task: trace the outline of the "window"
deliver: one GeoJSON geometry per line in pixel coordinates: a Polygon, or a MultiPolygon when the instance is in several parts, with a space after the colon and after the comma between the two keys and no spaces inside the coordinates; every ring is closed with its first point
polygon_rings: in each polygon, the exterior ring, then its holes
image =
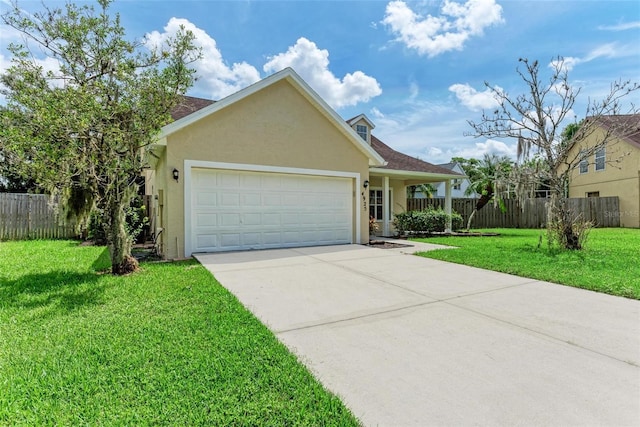
{"type": "MultiPolygon", "coordinates": [[[[370,217],[372,217],[377,221],[383,221],[383,189],[371,189],[370,194],[369,203],[370,217]]],[[[391,203],[389,203],[389,219],[392,219],[391,210],[391,203]]],[[[390,188],[389,193],[389,200],[392,200],[392,191],[390,188]]]]}
{"type": "Polygon", "coordinates": [[[383,194],[382,190],[370,190],[369,209],[370,207],[370,217],[371,217],[378,221],[382,221],[383,213],[383,207],[382,194],[383,194]]]}
{"type": "Polygon", "coordinates": [[[582,174],[587,173],[588,171],[588,159],[584,151],[581,151],[581,160],[579,164],[579,173],[582,174]]]}
{"type": "Polygon", "coordinates": [[[356,125],[356,130],[363,140],[367,141],[368,133],[368,127],[364,125],[356,125]]]}
{"type": "Polygon", "coordinates": [[[453,182],[453,189],[456,190],[461,190],[461,186],[462,180],[460,179],[454,179],[453,182]]]}
{"type": "Polygon", "coordinates": [[[595,169],[596,171],[600,171],[605,169],[605,149],[606,148],[602,147],[595,151],[595,169]]]}
{"type": "Polygon", "coordinates": [[[594,197],[599,197],[599,191],[594,191],[596,192],[587,192],[586,195],[587,198],[594,197]]]}

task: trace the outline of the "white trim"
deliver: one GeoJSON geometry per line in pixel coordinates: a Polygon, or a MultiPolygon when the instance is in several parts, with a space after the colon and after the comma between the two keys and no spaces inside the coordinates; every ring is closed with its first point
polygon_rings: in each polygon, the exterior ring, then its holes
{"type": "Polygon", "coordinates": [[[409,177],[418,179],[423,178],[430,178],[435,180],[431,182],[438,182],[449,179],[454,178],[465,178],[465,176],[454,173],[450,174],[444,174],[424,172],[397,170],[372,167],[369,169],[370,173],[377,174],[383,176],[387,176],[392,177],[396,176],[401,177],[409,177]]]}
{"type": "Polygon", "coordinates": [[[348,121],[348,125],[352,126],[361,120],[363,120],[368,123],[369,126],[372,131],[375,127],[375,125],[365,114],[361,114],[348,121]]]}
{"type": "Polygon", "coordinates": [[[246,98],[271,85],[285,79],[314,105],[319,111],[333,122],[348,138],[356,147],[368,157],[370,165],[386,165],[386,161],[343,120],[292,68],[285,69],[269,76],[227,97],[163,127],[157,139],[161,139],[200,120],[205,117],[246,98]]]}
{"type": "Polygon", "coordinates": [[[390,229],[389,225],[390,221],[391,201],[391,194],[389,190],[389,177],[385,176],[383,179],[383,236],[388,237],[390,234],[390,229]]]}
{"type": "MultiPolygon", "coordinates": [[[[359,173],[352,172],[323,170],[300,168],[270,166],[266,165],[241,164],[221,162],[217,162],[194,160],[184,160],[183,182],[184,184],[184,246],[185,258],[190,257],[192,244],[190,231],[192,226],[191,219],[191,176],[193,168],[216,169],[290,174],[317,176],[350,178],[355,180],[354,187],[354,195],[356,189],[359,189],[361,185],[361,177],[359,173]]],[[[355,216],[355,242],[352,236],[352,243],[360,244],[361,238],[361,212],[358,198],[352,195],[352,211],[355,216]]]]}
{"type": "MultiPolygon", "coordinates": [[[[394,199],[394,188],[390,186],[389,187],[385,197],[384,187],[380,186],[368,187],[368,191],[379,191],[382,193],[383,201],[382,207],[383,209],[383,218],[379,219],[376,218],[376,222],[380,223],[384,225],[384,219],[385,199],[389,199],[389,204],[387,207],[387,211],[389,218],[389,224],[392,222],[393,212],[391,201],[394,199]]],[[[377,204],[371,204],[371,198],[369,201],[369,206],[377,206],[377,204]]],[[[372,216],[367,212],[368,217],[372,216]]]]}
{"type": "Polygon", "coordinates": [[[594,151],[594,168],[595,172],[600,172],[605,171],[606,167],[606,149],[604,146],[599,148],[594,151]],[[603,159],[602,164],[602,168],[598,170],[598,152],[602,150],[602,156],[601,156],[603,159]]]}

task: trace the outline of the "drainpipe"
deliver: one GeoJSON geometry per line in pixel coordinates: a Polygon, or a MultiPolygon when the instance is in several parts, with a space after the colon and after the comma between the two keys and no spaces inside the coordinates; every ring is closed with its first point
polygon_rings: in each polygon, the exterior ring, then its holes
{"type": "Polygon", "coordinates": [[[390,234],[390,229],[389,224],[390,220],[389,216],[390,206],[391,201],[389,199],[389,177],[385,176],[383,179],[383,236],[388,237],[390,234]]]}
{"type": "Polygon", "coordinates": [[[452,233],[452,222],[451,218],[452,208],[452,189],[451,180],[445,180],[445,211],[448,216],[447,223],[446,222],[445,232],[452,233]]]}

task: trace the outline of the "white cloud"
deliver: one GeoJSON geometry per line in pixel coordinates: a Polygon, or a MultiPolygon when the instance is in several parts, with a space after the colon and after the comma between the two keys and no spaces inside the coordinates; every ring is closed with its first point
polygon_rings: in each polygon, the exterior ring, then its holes
{"type": "Polygon", "coordinates": [[[409,99],[410,101],[414,101],[418,96],[420,92],[420,89],[418,85],[414,80],[410,84],[409,90],[410,94],[409,99]]]}
{"type": "MultiPolygon", "coordinates": [[[[498,100],[493,92],[487,87],[483,92],[479,92],[468,84],[454,84],[449,87],[449,91],[453,92],[461,103],[468,108],[474,111],[479,111],[485,109],[489,109],[494,108],[500,105],[498,100]]],[[[502,88],[496,86],[497,90],[502,91],[502,88]]]]}
{"type": "Polygon", "coordinates": [[[202,49],[202,58],[193,65],[197,71],[198,80],[195,89],[205,92],[212,98],[217,99],[224,97],[260,80],[260,74],[256,68],[246,62],[234,63],[230,66],[225,62],[215,40],[204,31],[185,19],[172,17],[164,28],[164,32],[154,31],[146,35],[146,45],[151,48],[165,43],[168,38],[175,36],[181,26],[194,33],[195,39],[195,45],[202,49]]]}
{"type": "Polygon", "coordinates": [[[589,52],[583,57],[566,57],[554,60],[549,63],[549,68],[555,68],[559,67],[567,72],[572,70],[576,65],[592,61],[601,58],[613,58],[637,55],[637,49],[632,46],[620,46],[615,43],[608,43],[596,47],[589,52]]]}
{"type": "Polygon", "coordinates": [[[383,119],[385,116],[378,108],[374,107],[370,110],[371,115],[375,118],[383,119]]]}
{"type": "Polygon", "coordinates": [[[487,139],[486,142],[476,142],[473,147],[467,147],[453,151],[453,156],[457,156],[467,158],[472,158],[481,159],[486,154],[495,154],[499,156],[507,156],[511,158],[515,158],[517,153],[517,144],[508,145],[501,141],[487,139]]]}
{"type": "Polygon", "coordinates": [[[503,22],[502,13],[502,7],[493,0],[469,0],[463,4],[448,0],[445,0],[441,8],[441,16],[428,15],[422,16],[414,12],[404,1],[397,0],[388,3],[382,23],[386,25],[397,38],[395,39],[405,44],[408,48],[415,49],[421,55],[432,57],[451,50],[461,50],[468,39],[473,36],[481,36],[485,28],[503,22]]]}
{"type": "Polygon", "coordinates": [[[292,68],[326,101],[335,108],[340,108],[346,106],[355,105],[360,102],[366,102],[383,92],[375,78],[368,76],[361,71],[346,74],[342,79],[337,78],[328,68],[329,62],[329,52],[325,49],[319,49],[315,43],[301,36],[294,45],[289,47],[287,52],[271,56],[262,69],[266,72],[276,72],[288,67],[292,68]]]}
{"type": "Polygon", "coordinates": [[[640,21],[633,21],[635,22],[622,23],[614,25],[604,26],[605,25],[596,27],[600,30],[613,31],[623,31],[631,29],[635,29],[640,28],[640,21]]]}

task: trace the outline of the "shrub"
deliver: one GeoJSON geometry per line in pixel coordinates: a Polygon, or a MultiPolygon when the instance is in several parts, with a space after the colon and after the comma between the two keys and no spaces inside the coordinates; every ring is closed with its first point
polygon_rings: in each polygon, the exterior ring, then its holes
{"type": "MultiPolygon", "coordinates": [[[[440,208],[436,209],[431,208],[421,211],[412,211],[396,214],[393,223],[395,228],[399,234],[416,233],[423,233],[444,232],[446,227],[448,216],[445,211],[440,208]]],[[[451,216],[452,224],[452,229],[455,230],[462,228],[463,221],[460,214],[453,212],[451,216]]]]}
{"type": "MultiPolygon", "coordinates": [[[[146,232],[149,226],[149,219],[146,214],[146,208],[142,198],[138,196],[132,202],[130,206],[125,209],[125,217],[126,221],[125,226],[128,234],[133,242],[142,243],[146,236],[146,232]]],[[[103,212],[101,209],[95,209],[90,215],[88,227],[88,239],[99,245],[106,245],[106,232],[104,227],[103,212]]]]}

